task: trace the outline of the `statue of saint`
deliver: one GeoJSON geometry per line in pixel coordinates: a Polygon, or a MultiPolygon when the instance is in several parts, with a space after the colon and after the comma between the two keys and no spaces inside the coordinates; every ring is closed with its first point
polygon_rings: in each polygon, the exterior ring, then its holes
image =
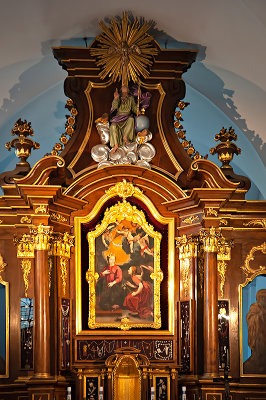
{"type": "Polygon", "coordinates": [[[135,129],[134,118],[131,114],[139,115],[135,101],[133,96],[129,95],[129,88],[126,86],[121,86],[121,96],[116,88],[116,90],[114,93],[114,98],[112,103],[111,114],[116,110],[116,115],[111,119],[110,134],[110,145],[112,149],[111,152],[114,153],[118,147],[129,143],[135,141],[135,129]]]}

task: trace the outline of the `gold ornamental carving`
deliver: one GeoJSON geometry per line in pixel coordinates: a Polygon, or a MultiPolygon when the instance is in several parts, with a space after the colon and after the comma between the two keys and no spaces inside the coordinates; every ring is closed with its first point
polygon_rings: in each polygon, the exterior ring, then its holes
{"type": "Polygon", "coordinates": [[[188,235],[183,235],[180,237],[176,238],[176,245],[179,250],[179,260],[198,256],[197,255],[197,249],[199,242],[198,238],[196,236],[188,235]]]}
{"type": "Polygon", "coordinates": [[[61,223],[67,222],[67,218],[62,215],[58,213],[54,213],[56,212],[50,214],[52,215],[50,216],[51,220],[53,220],[57,222],[63,222],[61,223]]]}
{"type": "MultiPolygon", "coordinates": [[[[88,325],[90,329],[101,328],[118,328],[123,330],[127,330],[131,328],[150,328],[159,329],[161,325],[160,298],[160,284],[163,278],[163,273],[160,268],[160,251],[161,233],[154,230],[154,227],[147,222],[144,212],[132,205],[124,199],[124,201],[118,203],[106,210],[102,222],[98,225],[97,225],[94,231],[88,232],[87,237],[89,248],[89,268],[86,274],[86,279],[89,285],[89,312],[88,325]],[[150,236],[154,239],[154,271],[150,274],[150,278],[154,281],[154,299],[153,322],[141,323],[133,321],[127,317],[123,317],[120,322],[98,322],[96,318],[96,285],[99,275],[96,271],[96,261],[95,257],[96,253],[95,239],[105,232],[108,226],[113,223],[122,222],[121,221],[126,220],[139,225],[150,236]]],[[[126,193],[131,193],[127,191],[126,193]]]]}
{"type": "Polygon", "coordinates": [[[123,181],[118,183],[114,186],[107,190],[106,193],[107,195],[111,195],[116,196],[116,195],[120,197],[124,200],[128,197],[130,197],[136,194],[141,195],[142,193],[141,189],[140,189],[132,184],[131,182],[127,182],[124,178],[123,181]]]}
{"type": "Polygon", "coordinates": [[[206,216],[209,216],[214,215],[216,218],[218,215],[218,211],[212,207],[210,207],[206,209],[206,216]]]}
{"type": "Polygon", "coordinates": [[[39,205],[35,210],[35,214],[45,214],[47,211],[47,206],[43,205],[39,205]]]}
{"type": "Polygon", "coordinates": [[[21,262],[21,268],[23,272],[23,277],[25,289],[25,297],[28,297],[29,278],[29,276],[31,269],[31,260],[29,259],[22,259],[21,262]]]}
{"type": "Polygon", "coordinates": [[[263,219],[257,219],[251,220],[245,223],[244,221],[243,226],[250,227],[255,227],[266,228],[266,220],[265,218],[263,219]]]}
{"type": "Polygon", "coordinates": [[[17,247],[17,258],[34,258],[34,239],[32,235],[28,234],[24,234],[23,236],[19,238],[17,237],[14,238],[14,241],[17,247]]]}
{"type": "Polygon", "coordinates": [[[197,214],[196,216],[192,215],[192,216],[185,218],[187,219],[182,220],[183,223],[190,224],[196,223],[200,221],[199,217],[197,214]]]}
{"type": "Polygon", "coordinates": [[[251,274],[255,277],[257,275],[261,273],[266,273],[266,266],[260,266],[256,269],[255,269],[250,266],[250,262],[253,261],[254,261],[254,254],[257,252],[261,252],[264,256],[266,253],[266,242],[263,242],[261,245],[255,246],[251,249],[245,260],[244,265],[245,266],[241,266],[241,268],[244,272],[247,277],[251,274]]]}
{"type": "Polygon", "coordinates": [[[218,252],[218,249],[219,241],[221,237],[221,233],[219,229],[217,230],[213,227],[212,227],[209,229],[201,230],[200,234],[200,238],[203,244],[204,250],[206,252],[218,252]]]}
{"type": "Polygon", "coordinates": [[[31,228],[31,235],[33,236],[34,240],[34,248],[37,250],[49,250],[50,245],[50,241],[52,237],[51,235],[53,231],[53,227],[42,225],[44,224],[40,224],[36,227],[31,228]]]}
{"type": "Polygon", "coordinates": [[[217,265],[217,269],[220,277],[220,294],[222,298],[224,295],[224,286],[226,277],[227,263],[223,260],[219,261],[218,261],[217,265]]]}
{"type": "Polygon", "coordinates": [[[151,26],[150,22],[143,22],[137,19],[130,23],[127,13],[123,13],[122,20],[112,19],[109,27],[102,21],[99,25],[102,32],[95,40],[98,42],[97,47],[92,47],[90,51],[92,56],[97,58],[96,64],[102,69],[99,75],[101,79],[110,78],[112,82],[118,81],[122,81],[122,84],[127,86],[129,81],[137,82],[140,77],[148,78],[149,74],[149,68],[153,63],[153,58],[158,52],[157,48],[153,45],[153,38],[147,33],[151,26]]]}
{"type": "Polygon", "coordinates": [[[226,219],[222,218],[219,223],[219,226],[227,226],[228,225],[228,221],[226,219]]]}
{"type": "Polygon", "coordinates": [[[63,291],[63,294],[66,295],[66,289],[68,274],[68,259],[65,257],[60,257],[60,263],[61,275],[63,291]]]}
{"type": "Polygon", "coordinates": [[[232,260],[231,259],[231,248],[233,244],[233,242],[232,241],[228,241],[222,240],[219,244],[218,248],[217,259],[217,270],[219,274],[220,280],[220,285],[219,283],[220,289],[220,295],[222,299],[224,295],[224,286],[226,278],[227,265],[226,261],[232,260]]]}
{"type": "Polygon", "coordinates": [[[31,224],[32,222],[31,218],[26,215],[24,216],[22,216],[20,220],[20,223],[23,224],[31,224]]]}
{"type": "Polygon", "coordinates": [[[71,256],[71,249],[74,245],[74,236],[71,235],[67,232],[63,233],[65,234],[60,233],[54,234],[54,235],[51,242],[51,247],[50,252],[55,256],[59,256],[60,258],[60,263],[61,277],[63,290],[63,294],[66,295],[66,288],[68,276],[68,263],[71,256]]]}
{"type": "Polygon", "coordinates": [[[189,289],[189,280],[190,264],[190,260],[186,258],[187,259],[181,259],[180,262],[180,267],[184,292],[185,297],[187,297],[189,293],[188,291],[189,289]]]}
{"type": "Polygon", "coordinates": [[[5,268],[7,264],[5,263],[1,254],[0,252],[0,283],[3,284],[4,282],[4,281],[2,277],[2,273],[3,273],[5,268]]]}
{"type": "Polygon", "coordinates": [[[176,244],[179,250],[180,270],[184,292],[185,297],[189,296],[188,295],[189,285],[190,259],[193,257],[197,257],[198,239],[197,237],[183,235],[182,237],[178,237],[176,240],[176,244]]]}

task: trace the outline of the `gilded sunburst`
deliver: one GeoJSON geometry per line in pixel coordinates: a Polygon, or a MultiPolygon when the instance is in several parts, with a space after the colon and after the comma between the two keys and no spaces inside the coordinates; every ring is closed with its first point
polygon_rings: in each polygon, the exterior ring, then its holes
{"type": "Polygon", "coordinates": [[[147,78],[149,74],[148,68],[153,64],[153,58],[158,52],[156,48],[153,44],[153,37],[147,33],[151,26],[149,22],[141,23],[137,18],[132,22],[129,21],[128,15],[124,13],[121,21],[112,19],[109,27],[102,21],[99,26],[103,33],[95,39],[99,42],[98,46],[90,50],[92,55],[98,57],[97,65],[103,67],[99,75],[101,79],[108,77],[113,81],[122,81],[122,85],[127,85],[130,80],[137,82],[140,76],[147,78]]]}

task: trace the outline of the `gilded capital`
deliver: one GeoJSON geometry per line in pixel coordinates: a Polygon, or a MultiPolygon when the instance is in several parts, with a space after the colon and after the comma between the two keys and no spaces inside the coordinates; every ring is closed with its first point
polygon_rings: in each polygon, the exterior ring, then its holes
{"type": "Polygon", "coordinates": [[[221,233],[220,228],[216,229],[213,227],[209,228],[211,229],[207,229],[201,230],[200,235],[200,239],[203,244],[204,250],[206,252],[212,252],[217,253],[219,249],[219,243],[222,236],[221,233]]]}
{"type": "Polygon", "coordinates": [[[66,258],[70,258],[71,256],[71,249],[74,245],[74,236],[72,236],[67,232],[63,233],[65,234],[59,233],[57,233],[53,235],[51,242],[51,252],[53,255],[62,257],[66,258]]]}
{"type": "Polygon", "coordinates": [[[50,244],[51,235],[53,231],[53,227],[42,225],[44,224],[40,224],[37,226],[32,228],[31,230],[31,234],[33,238],[34,242],[34,246],[36,250],[49,250],[50,244]]]}
{"type": "Polygon", "coordinates": [[[199,242],[198,237],[192,236],[193,235],[186,236],[188,235],[183,235],[180,237],[176,238],[176,246],[178,247],[179,251],[179,260],[195,257],[197,256],[197,250],[199,242]]]}
{"type": "Polygon", "coordinates": [[[32,235],[28,234],[23,234],[23,236],[19,238],[17,237],[14,238],[14,242],[17,247],[17,258],[34,258],[34,238],[32,235]]]}

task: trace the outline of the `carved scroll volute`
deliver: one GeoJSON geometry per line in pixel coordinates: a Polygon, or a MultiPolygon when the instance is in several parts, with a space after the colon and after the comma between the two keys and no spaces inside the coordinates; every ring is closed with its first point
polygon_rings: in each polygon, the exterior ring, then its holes
{"type": "Polygon", "coordinates": [[[190,236],[182,235],[184,236],[176,238],[176,244],[179,250],[180,269],[181,283],[180,294],[180,298],[193,298],[193,276],[195,273],[195,258],[197,257],[198,249],[198,237],[190,236]]]}

